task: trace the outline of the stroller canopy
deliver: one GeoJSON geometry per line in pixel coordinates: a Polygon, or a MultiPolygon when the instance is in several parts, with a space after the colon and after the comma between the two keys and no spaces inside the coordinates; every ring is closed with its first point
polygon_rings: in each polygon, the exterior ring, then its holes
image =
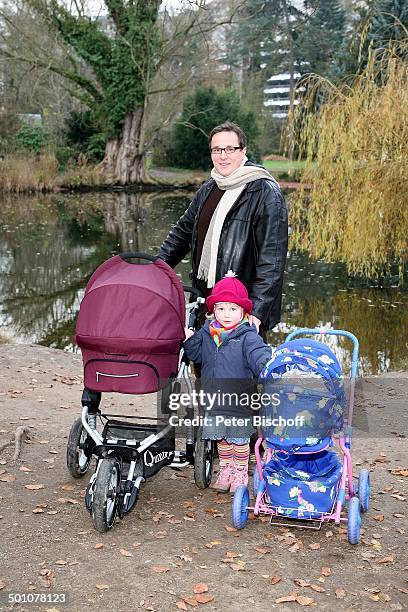
{"type": "Polygon", "coordinates": [[[163,261],[158,259],[146,264],[136,264],[130,263],[119,256],[114,256],[101,265],[94,273],[88,282],[81,305],[76,328],[76,341],[81,348],[113,353],[145,351],[151,354],[179,353],[181,341],[184,337],[185,311],[185,301],[183,288],[179,279],[173,270],[163,261]]]}
{"type": "Polygon", "coordinates": [[[345,395],[341,368],[335,355],[328,346],[318,341],[302,338],[284,343],[277,348],[261,374],[266,392],[272,400],[265,410],[263,432],[265,438],[274,446],[283,450],[294,451],[302,449],[312,451],[317,451],[323,448],[329,443],[331,434],[340,432],[343,426],[343,412],[345,404],[345,395]]]}

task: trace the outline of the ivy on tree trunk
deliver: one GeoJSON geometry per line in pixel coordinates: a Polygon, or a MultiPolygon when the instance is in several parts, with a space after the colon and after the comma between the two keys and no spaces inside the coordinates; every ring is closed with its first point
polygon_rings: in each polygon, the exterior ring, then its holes
{"type": "Polygon", "coordinates": [[[160,46],[157,23],[160,0],[103,0],[107,10],[107,16],[92,19],[79,10],[75,12],[67,10],[61,0],[24,0],[27,4],[59,34],[62,40],[87,67],[91,69],[92,77],[83,80],[83,87],[79,78],[84,69],[78,68],[75,83],[82,91],[94,116],[106,135],[106,146],[103,166],[111,181],[122,185],[146,182],[144,134],[145,107],[149,84],[157,69],[160,46]]]}

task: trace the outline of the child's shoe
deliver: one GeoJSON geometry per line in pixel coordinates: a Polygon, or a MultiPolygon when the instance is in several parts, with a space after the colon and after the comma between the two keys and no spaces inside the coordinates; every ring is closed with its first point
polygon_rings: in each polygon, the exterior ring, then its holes
{"type": "Polygon", "coordinates": [[[230,491],[233,494],[239,486],[243,485],[248,486],[248,466],[244,467],[235,467],[232,480],[231,482],[230,491]]]}
{"type": "Polygon", "coordinates": [[[220,492],[229,492],[231,484],[234,474],[233,465],[234,464],[230,463],[220,467],[220,471],[219,471],[217,479],[213,485],[212,483],[210,487],[220,492]]]}

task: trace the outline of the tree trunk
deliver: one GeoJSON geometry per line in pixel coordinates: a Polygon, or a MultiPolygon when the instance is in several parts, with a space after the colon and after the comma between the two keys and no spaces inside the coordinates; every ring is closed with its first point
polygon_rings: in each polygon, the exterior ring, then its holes
{"type": "Polygon", "coordinates": [[[106,145],[103,163],[104,170],[109,176],[111,181],[115,184],[124,185],[150,183],[145,166],[145,153],[143,139],[143,128],[144,108],[140,107],[125,117],[121,138],[109,140],[106,145]]]}

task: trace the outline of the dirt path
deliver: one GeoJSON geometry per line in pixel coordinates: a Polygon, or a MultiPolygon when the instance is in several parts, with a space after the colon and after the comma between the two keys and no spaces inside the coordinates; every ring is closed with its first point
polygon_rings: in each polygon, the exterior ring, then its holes
{"type": "MultiPolygon", "coordinates": [[[[83,495],[87,480],[76,481],[69,476],[65,464],[66,441],[71,424],[80,413],[81,378],[82,370],[80,356],[36,346],[2,345],[0,349],[0,446],[12,436],[18,426],[29,426],[30,439],[23,445],[20,458],[13,463],[13,446],[7,448],[0,453],[0,609],[77,611],[109,609],[121,611],[194,609],[231,611],[276,609],[289,610],[311,607],[320,610],[402,610],[408,608],[407,509],[407,478],[408,456],[405,436],[408,394],[406,373],[368,381],[365,385],[362,406],[370,426],[370,434],[356,438],[353,450],[356,474],[362,465],[371,469],[373,495],[369,512],[363,519],[364,532],[359,546],[348,545],[344,528],[328,525],[320,531],[271,527],[259,519],[251,520],[243,531],[233,531],[230,527],[230,498],[207,490],[202,492],[195,487],[191,468],[179,473],[166,468],[143,485],[139,501],[134,510],[107,535],[96,533],[83,503],[83,495]],[[14,592],[68,594],[68,604],[52,603],[13,606],[7,603],[7,595],[14,592]],[[209,590],[192,600],[197,583],[207,584],[209,590]],[[279,602],[280,598],[297,593],[297,601],[279,602]]],[[[138,409],[137,398],[115,395],[104,403],[123,410],[138,409]]]]}

